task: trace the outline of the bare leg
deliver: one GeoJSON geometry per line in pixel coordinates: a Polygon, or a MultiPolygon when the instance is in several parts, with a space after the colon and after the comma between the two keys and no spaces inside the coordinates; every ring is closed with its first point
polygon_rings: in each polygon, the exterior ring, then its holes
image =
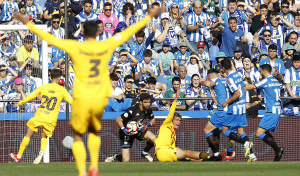
{"type": "Polygon", "coordinates": [[[122,155],[122,162],[129,162],[130,160],[130,149],[128,148],[126,149],[121,149],[122,155]]]}

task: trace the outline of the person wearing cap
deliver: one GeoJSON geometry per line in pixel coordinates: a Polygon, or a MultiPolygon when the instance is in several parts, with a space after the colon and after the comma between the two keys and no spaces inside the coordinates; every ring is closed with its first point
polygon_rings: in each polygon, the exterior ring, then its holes
{"type": "Polygon", "coordinates": [[[32,36],[30,35],[26,35],[28,36],[25,36],[23,44],[18,50],[16,54],[18,63],[19,63],[19,66],[22,66],[25,61],[30,58],[33,59],[33,67],[38,67],[39,65],[39,53],[37,48],[33,47],[33,43],[34,41],[32,36]]]}
{"type": "MultiPolygon", "coordinates": [[[[25,98],[26,96],[24,88],[24,82],[22,78],[19,77],[15,79],[13,83],[14,83],[13,88],[14,89],[10,90],[8,96],[7,95],[6,99],[13,100],[21,100],[25,98]]],[[[11,102],[6,105],[7,112],[16,112],[20,110],[22,109],[18,107],[13,107],[14,103],[11,102]]]]}
{"type": "MultiPolygon", "coordinates": [[[[286,56],[286,52],[285,52],[287,47],[290,45],[294,46],[294,47],[298,53],[299,51],[300,53],[300,44],[298,44],[299,35],[298,32],[295,31],[297,30],[290,32],[290,34],[286,36],[290,36],[288,38],[288,42],[287,42],[283,45],[281,49],[283,58],[287,57],[286,56]]],[[[299,18],[299,22],[300,20],[300,14],[299,17],[296,18],[299,18]]]]}
{"type": "Polygon", "coordinates": [[[234,55],[233,59],[235,63],[235,66],[237,70],[240,69],[244,68],[243,67],[242,56],[243,50],[242,52],[242,47],[240,45],[236,45],[234,49],[234,55]]]}
{"type": "Polygon", "coordinates": [[[0,37],[3,38],[0,41],[1,41],[0,54],[0,64],[6,64],[7,66],[7,60],[5,59],[4,58],[5,55],[7,58],[11,55],[15,55],[16,51],[15,45],[11,42],[10,41],[10,37],[9,33],[4,33],[4,35],[0,37]]]}
{"type": "Polygon", "coordinates": [[[177,34],[178,35],[182,37],[182,41],[187,42],[187,40],[185,32],[179,27],[170,23],[170,16],[168,12],[165,12],[161,14],[161,22],[160,26],[156,29],[155,36],[155,40],[158,45],[154,46],[155,50],[157,47],[159,53],[161,50],[158,49],[162,42],[163,43],[164,41],[168,41],[171,48],[172,53],[175,53],[178,49],[177,47],[179,42],[177,34]]]}
{"type": "Polygon", "coordinates": [[[260,67],[259,66],[260,59],[261,60],[268,58],[268,52],[265,50],[264,50],[260,52],[259,57],[257,60],[254,60],[256,64],[256,68],[260,67]]]}
{"type": "Polygon", "coordinates": [[[200,58],[202,58],[210,67],[211,65],[211,63],[209,55],[205,50],[205,45],[204,41],[199,41],[197,44],[197,50],[200,58]]]}
{"type": "MultiPolygon", "coordinates": [[[[7,99],[7,96],[10,90],[11,86],[10,86],[13,82],[14,77],[16,77],[18,76],[16,72],[11,68],[4,65],[0,65],[0,99],[7,99]],[[10,71],[12,74],[12,76],[8,75],[8,71],[10,71]]],[[[4,103],[0,103],[0,112],[3,113],[4,111],[4,103]]]]}
{"type": "Polygon", "coordinates": [[[208,33],[206,32],[210,29],[206,28],[209,27],[211,23],[209,16],[208,17],[207,13],[203,12],[202,5],[200,1],[195,1],[194,4],[193,8],[193,12],[188,16],[186,21],[187,31],[187,37],[191,46],[192,46],[195,51],[197,50],[197,42],[202,41],[204,41],[205,38],[204,33],[208,33]]]}
{"type": "Polygon", "coordinates": [[[166,75],[170,76],[171,75],[175,75],[174,73],[174,69],[173,60],[175,59],[173,53],[172,53],[168,50],[170,49],[170,45],[169,41],[165,40],[163,43],[162,50],[163,51],[159,53],[158,57],[159,63],[159,67],[160,75],[166,75]]]}
{"type": "Polygon", "coordinates": [[[16,2],[12,0],[3,0],[0,4],[1,10],[0,8],[1,14],[0,19],[0,23],[7,22],[11,21],[12,19],[12,17],[15,11],[19,13],[18,6],[17,2],[16,2]]]}
{"type": "Polygon", "coordinates": [[[295,54],[296,50],[293,45],[289,45],[285,50],[286,55],[285,56],[283,59],[284,64],[286,68],[287,69],[291,68],[293,66],[292,61],[293,55],[295,54]]]}
{"type": "Polygon", "coordinates": [[[224,52],[219,52],[216,57],[212,64],[213,68],[217,70],[218,71],[220,71],[222,68],[221,61],[225,59],[226,57],[227,59],[227,57],[224,52]]]}
{"type": "Polygon", "coordinates": [[[180,64],[183,64],[184,65],[188,60],[189,55],[190,57],[190,52],[186,50],[188,49],[187,44],[186,42],[181,42],[180,44],[179,51],[175,52],[174,55],[175,58],[174,63],[174,67],[177,69],[180,64]]]}

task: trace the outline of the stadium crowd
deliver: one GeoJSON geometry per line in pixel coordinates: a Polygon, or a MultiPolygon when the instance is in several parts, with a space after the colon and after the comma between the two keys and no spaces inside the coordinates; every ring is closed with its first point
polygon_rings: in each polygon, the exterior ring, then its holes
{"type": "MultiPolygon", "coordinates": [[[[106,111],[122,111],[139,102],[139,93],[148,92],[152,98],[151,109],[156,110],[170,110],[171,101],[158,101],[153,98],[175,98],[175,93],[179,88],[181,92],[180,97],[195,97],[204,98],[214,96],[211,89],[201,85],[201,81],[206,77],[208,68],[215,68],[221,74],[225,74],[220,63],[224,58],[232,58],[236,71],[240,72],[246,84],[256,83],[262,78],[259,72],[261,65],[268,63],[273,67],[272,73],[281,83],[281,95],[287,97],[298,98],[300,94],[300,35],[300,0],[294,0],[193,0],[88,0],[84,1],[74,0],[68,1],[68,20],[67,24],[68,32],[65,36],[65,29],[64,10],[65,4],[63,0],[47,0],[43,8],[36,4],[32,0],[0,0],[1,18],[0,25],[22,25],[13,16],[15,11],[27,16],[29,20],[37,24],[47,24],[49,33],[61,39],[68,38],[81,42],[85,41],[83,25],[86,21],[97,21],[99,33],[98,41],[107,39],[147,16],[147,9],[162,7],[164,12],[160,15],[153,18],[144,30],[140,31],[115,51],[109,65],[109,72],[114,91],[106,111]]],[[[37,88],[42,85],[41,52],[41,40],[27,29],[18,31],[0,31],[0,75],[1,99],[20,100],[37,88]]],[[[63,85],[67,82],[71,91],[74,80],[74,72],[70,58],[65,58],[65,53],[56,47],[48,46],[48,69],[60,68],[64,73],[67,65],[69,65],[69,80],[65,80],[66,74],[62,78],[59,84],[63,85]]],[[[178,100],[176,110],[212,110],[218,108],[213,100],[178,100]]],[[[263,99],[263,93],[259,89],[247,91],[247,108],[257,111],[261,106],[263,99]]],[[[15,112],[25,110],[21,108],[13,108],[11,103],[0,102],[0,112],[15,112]]],[[[293,100],[286,100],[284,106],[289,107],[299,106],[299,101],[293,100]]]]}

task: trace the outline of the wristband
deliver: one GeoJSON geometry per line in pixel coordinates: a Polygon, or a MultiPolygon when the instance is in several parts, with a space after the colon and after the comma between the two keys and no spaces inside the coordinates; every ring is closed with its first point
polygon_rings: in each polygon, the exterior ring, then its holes
{"type": "Polygon", "coordinates": [[[148,127],[151,127],[152,125],[152,123],[150,122],[144,124],[148,127]]]}

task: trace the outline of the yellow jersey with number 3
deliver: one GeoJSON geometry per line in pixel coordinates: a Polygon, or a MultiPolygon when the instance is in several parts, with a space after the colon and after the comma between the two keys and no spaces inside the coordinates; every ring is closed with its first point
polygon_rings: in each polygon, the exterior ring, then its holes
{"type": "Polygon", "coordinates": [[[37,110],[35,114],[34,118],[44,122],[50,123],[56,125],[58,115],[61,101],[64,99],[69,103],[72,105],[73,101],[70,95],[64,87],[59,85],[55,83],[48,83],[50,84],[46,84],[39,87],[22,100],[18,103],[19,106],[24,104],[35,98],[39,95],[41,95],[41,104],[37,110]]]}
{"type": "Polygon", "coordinates": [[[74,40],[66,40],[58,39],[54,36],[39,29],[34,27],[33,23],[28,22],[27,25],[31,31],[39,36],[50,44],[63,50],[67,52],[70,56],[72,60],[74,66],[75,74],[75,81],[73,89],[73,98],[85,97],[86,98],[91,97],[95,98],[100,97],[106,98],[112,96],[112,88],[108,72],[108,65],[114,51],[131,37],[135,33],[142,29],[147,23],[152,18],[149,16],[144,19],[133,25],[124,31],[119,33],[108,39],[103,41],[99,41],[93,40],[87,41],[80,43],[74,40]]]}

